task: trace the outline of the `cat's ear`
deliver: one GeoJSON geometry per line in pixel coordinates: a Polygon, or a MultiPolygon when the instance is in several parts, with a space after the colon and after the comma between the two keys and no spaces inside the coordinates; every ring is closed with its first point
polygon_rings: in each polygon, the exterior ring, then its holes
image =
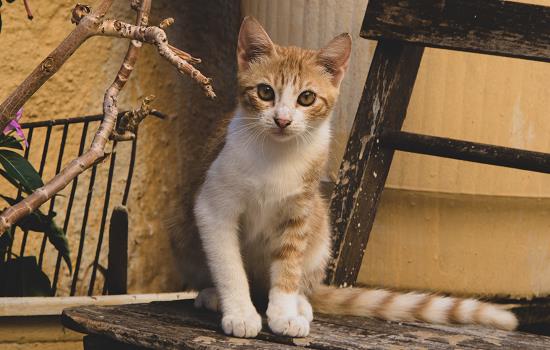
{"type": "Polygon", "coordinates": [[[243,19],[243,21],[241,25],[238,39],[237,56],[239,68],[241,70],[247,69],[250,63],[254,60],[262,56],[271,54],[274,49],[274,45],[268,35],[258,21],[252,17],[248,16],[243,19]]]}
{"type": "Polygon", "coordinates": [[[350,57],[352,42],[351,37],[348,33],[344,33],[337,36],[333,39],[323,48],[318,53],[318,63],[332,75],[332,82],[334,86],[339,87],[340,84],[347,69],[350,57]]]}

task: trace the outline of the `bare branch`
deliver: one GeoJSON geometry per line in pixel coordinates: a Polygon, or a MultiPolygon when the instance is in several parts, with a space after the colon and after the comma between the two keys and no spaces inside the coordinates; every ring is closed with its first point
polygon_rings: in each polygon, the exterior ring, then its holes
{"type": "MultiPolygon", "coordinates": [[[[45,59],[41,63],[15,90],[0,106],[0,130],[3,130],[8,123],[15,118],[16,113],[31,96],[52,76],[53,76],[82,43],[94,35],[101,35],[127,38],[133,40],[132,45],[136,47],[140,47],[140,42],[145,42],[155,45],[159,53],[172,64],[182,73],[187,74],[200,84],[208,97],[214,98],[215,94],[211,85],[211,79],[207,78],[198,70],[191,65],[201,62],[187,53],[168,44],[165,33],[160,27],[147,27],[149,13],[142,10],[140,21],[133,25],[114,20],[102,20],[114,0],[102,0],[96,8],[90,11],[89,6],[77,4],[72,12],[72,21],[78,25],[55,50],[45,59]]],[[[140,1],[132,0],[131,4],[133,8],[146,1],[140,1]]],[[[121,74],[122,80],[126,74],[121,74]]]]}
{"type": "Polygon", "coordinates": [[[170,26],[175,22],[174,18],[170,18],[172,17],[164,19],[160,22],[159,27],[162,29],[164,29],[170,26]]]}
{"type": "Polygon", "coordinates": [[[201,63],[201,60],[192,56],[186,52],[179,49],[170,45],[167,46],[177,55],[177,56],[191,64],[197,64],[201,63]]]}
{"type": "Polygon", "coordinates": [[[173,115],[167,115],[155,109],[152,109],[150,115],[158,118],[164,120],[172,120],[176,118],[178,116],[171,114],[173,115]]]}
{"type": "Polygon", "coordinates": [[[117,128],[111,135],[111,139],[117,141],[127,141],[135,139],[135,135],[137,131],[139,124],[148,116],[153,114],[153,110],[150,104],[155,99],[155,95],[149,95],[143,100],[139,109],[131,111],[126,112],[120,119],[119,124],[117,128]]]}
{"type": "Polygon", "coordinates": [[[24,0],[24,5],[27,15],[28,19],[31,20],[34,18],[34,17],[31,10],[30,6],[28,2],[28,0],[24,0]]]}
{"type": "Polygon", "coordinates": [[[126,38],[155,45],[160,55],[172,64],[182,73],[187,74],[200,84],[208,97],[214,98],[215,94],[211,85],[211,79],[206,77],[198,70],[191,65],[188,61],[198,63],[197,60],[190,55],[169,45],[166,34],[161,28],[154,26],[147,27],[145,26],[138,26],[126,23],[116,20],[103,20],[99,27],[97,35],[101,35],[126,38]]]}
{"type": "Polygon", "coordinates": [[[52,51],[16,89],[12,93],[0,106],[0,130],[3,130],[10,121],[15,118],[16,113],[31,96],[52,76],[56,73],[59,69],[84,41],[97,31],[102,19],[112,4],[114,0],[101,0],[97,7],[88,15],[82,18],[78,25],[65,39],[57,48],[52,51]]]}
{"type": "Polygon", "coordinates": [[[75,24],[79,24],[81,19],[85,16],[89,14],[90,14],[91,10],[90,6],[81,4],[76,4],[72,11],[71,22],[71,23],[75,24]]]}
{"type": "MultiPolygon", "coordinates": [[[[0,232],[4,232],[13,224],[39,207],[68,185],[77,176],[87,169],[104,160],[108,155],[105,151],[105,146],[113,134],[115,140],[129,140],[135,137],[134,133],[140,121],[155,111],[150,108],[151,97],[145,99],[139,109],[129,114],[123,124],[124,128],[120,128],[116,134],[114,130],[118,113],[117,102],[118,94],[124,86],[134,68],[137,59],[140,46],[140,42],[132,40],[123,62],[115,79],[105,94],[103,107],[104,111],[104,118],[99,127],[92,142],[90,149],[81,156],[72,161],[57,175],[46,184],[21,201],[5,210],[0,216],[0,232]]],[[[141,6],[137,16],[136,25],[129,28],[157,28],[155,27],[143,27],[147,24],[151,0],[141,0],[141,6]]],[[[160,31],[164,34],[163,30],[157,29],[150,30],[152,37],[146,35],[142,41],[155,43],[160,50],[170,50],[167,46],[165,38],[159,42],[160,31]]],[[[180,70],[187,73],[186,68],[179,68],[183,63],[189,65],[185,60],[172,53],[177,59],[169,56],[168,60],[175,62],[180,70]]],[[[79,26],[90,16],[90,14],[80,18],[79,26]]],[[[196,74],[188,73],[196,79],[196,74]]],[[[130,39],[140,39],[130,37],[130,39]]]]}

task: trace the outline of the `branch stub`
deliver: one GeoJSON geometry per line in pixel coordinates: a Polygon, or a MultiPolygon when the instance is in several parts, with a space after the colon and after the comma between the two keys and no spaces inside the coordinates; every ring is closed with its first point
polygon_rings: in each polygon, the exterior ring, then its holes
{"type": "Polygon", "coordinates": [[[87,5],[81,4],[76,4],[72,11],[71,18],[71,23],[75,24],[79,24],[80,20],[85,16],[91,13],[91,7],[87,5]]]}

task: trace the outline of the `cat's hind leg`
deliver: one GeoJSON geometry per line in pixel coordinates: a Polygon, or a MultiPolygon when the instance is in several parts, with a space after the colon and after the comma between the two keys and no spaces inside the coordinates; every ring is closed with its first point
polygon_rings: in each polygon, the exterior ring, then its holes
{"type": "Polygon", "coordinates": [[[203,308],[215,312],[221,312],[220,304],[219,303],[219,298],[216,289],[213,287],[201,290],[195,299],[194,304],[195,308],[203,308]]]}

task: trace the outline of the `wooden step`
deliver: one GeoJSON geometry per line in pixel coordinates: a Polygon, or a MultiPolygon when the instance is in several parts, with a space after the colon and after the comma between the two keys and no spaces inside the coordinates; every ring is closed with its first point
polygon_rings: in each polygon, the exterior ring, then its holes
{"type": "Polygon", "coordinates": [[[230,348],[249,349],[285,349],[298,348],[331,350],[336,349],[493,349],[550,349],[550,337],[540,336],[518,332],[507,332],[479,326],[455,326],[433,325],[421,323],[398,323],[358,317],[316,315],[312,324],[310,336],[303,338],[292,338],[277,336],[271,333],[264,321],[264,329],[256,339],[242,339],[225,336],[219,328],[220,316],[210,312],[194,309],[192,300],[175,301],[115,306],[89,306],[66,309],[62,316],[63,326],[89,335],[85,338],[85,349],[226,349],[230,348]]]}

